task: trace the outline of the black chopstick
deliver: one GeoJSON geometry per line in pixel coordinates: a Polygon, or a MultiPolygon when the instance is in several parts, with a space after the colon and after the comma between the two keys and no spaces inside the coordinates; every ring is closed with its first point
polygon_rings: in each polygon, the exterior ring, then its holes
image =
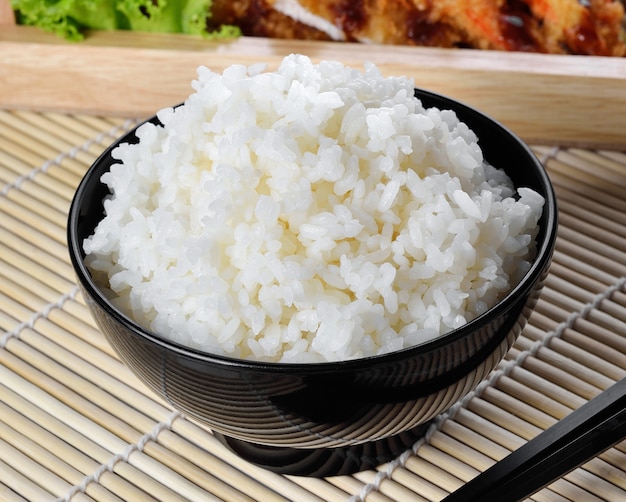
{"type": "Polygon", "coordinates": [[[624,378],[549,428],[442,500],[442,502],[494,501],[511,502],[525,499],[594,457],[600,454],[626,437],[626,378],[624,378]]]}

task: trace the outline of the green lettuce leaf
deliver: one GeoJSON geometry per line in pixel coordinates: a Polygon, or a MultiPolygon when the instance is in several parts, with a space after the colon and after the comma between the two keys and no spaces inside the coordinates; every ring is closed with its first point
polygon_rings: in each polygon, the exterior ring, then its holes
{"type": "Polygon", "coordinates": [[[181,33],[200,35],[213,38],[229,38],[241,35],[237,27],[223,26],[212,32],[207,31],[207,21],[211,15],[212,0],[35,0],[12,0],[12,6],[16,13],[17,22],[21,24],[35,26],[58,35],[69,40],[83,40],[85,30],[128,30],[150,32],[181,33]]]}

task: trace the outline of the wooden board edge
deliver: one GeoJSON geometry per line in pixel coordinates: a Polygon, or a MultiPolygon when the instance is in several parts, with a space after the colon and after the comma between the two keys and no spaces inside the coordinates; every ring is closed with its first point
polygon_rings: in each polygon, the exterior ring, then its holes
{"type": "Polygon", "coordinates": [[[216,72],[236,63],[248,65],[264,61],[270,68],[278,65],[284,56],[294,52],[308,55],[314,60],[337,59],[348,65],[360,67],[367,61],[375,63],[384,75],[407,76],[414,79],[417,86],[460,100],[494,117],[529,142],[620,149],[626,149],[626,59],[503,53],[479,51],[380,46],[354,44],[241,38],[236,40],[219,42],[181,35],[142,34],[127,32],[93,32],[82,43],[71,43],[31,28],[21,27],[2,28],[0,36],[0,108],[139,117],[149,116],[159,109],[183,101],[192,91],[191,84],[198,66],[207,66],[216,72]]]}

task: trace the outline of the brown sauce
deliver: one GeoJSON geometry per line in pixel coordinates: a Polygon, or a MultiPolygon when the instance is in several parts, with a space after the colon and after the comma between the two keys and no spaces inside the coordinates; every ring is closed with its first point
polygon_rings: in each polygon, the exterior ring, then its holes
{"type": "Polygon", "coordinates": [[[365,9],[365,0],[340,0],[331,5],[330,9],[334,14],[335,24],[341,27],[348,37],[362,29],[367,21],[367,17],[365,9]]]}
{"type": "Polygon", "coordinates": [[[407,13],[406,22],[406,35],[408,40],[419,46],[444,47],[452,47],[457,46],[460,41],[461,37],[455,33],[449,26],[442,22],[434,22],[430,21],[427,10],[421,10],[415,9],[407,13]]]}
{"type": "Polygon", "coordinates": [[[502,35],[504,44],[507,50],[515,51],[534,52],[544,52],[544,49],[533,35],[533,31],[538,22],[534,20],[528,6],[522,2],[514,0],[504,3],[500,11],[499,20],[499,25],[502,35]]]}

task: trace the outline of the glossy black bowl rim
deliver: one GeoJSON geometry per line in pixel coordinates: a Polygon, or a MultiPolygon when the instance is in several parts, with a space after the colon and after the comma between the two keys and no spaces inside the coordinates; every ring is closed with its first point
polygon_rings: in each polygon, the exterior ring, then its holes
{"type": "Polygon", "coordinates": [[[467,335],[497,317],[511,310],[521,297],[528,295],[537,282],[542,279],[551,260],[555,245],[558,215],[556,198],[552,184],[544,167],[531,149],[509,129],[489,116],[457,100],[424,89],[416,89],[416,96],[445,101],[455,111],[461,111],[477,120],[487,121],[503,135],[515,141],[532,164],[544,190],[543,196],[545,200],[542,217],[545,222],[545,236],[536,249],[536,255],[524,277],[496,305],[463,326],[427,342],[384,354],[339,361],[308,363],[283,363],[243,359],[207,352],[172,341],[139,325],[112,305],[93,280],[84,262],[82,244],[78,242],[77,232],[80,207],[86,187],[93,182],[93,173],[100,164],[105,161],[116,146],[129,140],[143,123],[157,120],[155,116],[141,123],[112,143],[92,164],[80,182],[71,203],[68,216],[67,236],[69,252],[73,267],[82,287],[105,312],[127,329],[146,340],[165,349],[196,360],[223,366],[277,373],[324,373],[347,372],[400,361],[447,345],[467,335]]]}

